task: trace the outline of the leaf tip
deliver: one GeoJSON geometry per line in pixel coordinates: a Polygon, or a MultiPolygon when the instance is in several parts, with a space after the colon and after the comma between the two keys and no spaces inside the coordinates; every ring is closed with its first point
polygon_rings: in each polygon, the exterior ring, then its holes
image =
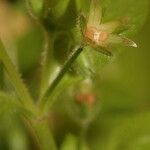
{"type": "Polygon", "coordinates": [[[132,47],[138,48],[137,47],[139,46],[134,42],[133,41],[132,47]]]}

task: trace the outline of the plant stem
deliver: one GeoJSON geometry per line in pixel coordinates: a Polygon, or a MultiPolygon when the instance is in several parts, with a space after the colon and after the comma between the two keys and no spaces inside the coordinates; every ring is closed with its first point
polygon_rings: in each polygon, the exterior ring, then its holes
{"type": "Polygon", "coordinates": [[[86,126],[82,125],[81,128],[80,134],[78,140],[78,144],[77,142],[78,146],[77,144],[77,150],[82,150],[85,144],[85,142],[87,131],[87,126],[85,125],[86,126]]]}
{"type": "Polygon", "coordinates": [[[27,11],[30,17],[33,19],[38,23],[39,23],[39,18],[34,14],[32,5],[30,0],[24,0],[27,11]]]}
{"type": "Polygon", "coordinates": [[[47,117],[42,117],[44,118],[37,118],[36,121],[34,117],[34,119],[28,118],[24,120],[25,124],[33,137],[36,143],[40,150],[57,150],[57,148],[52,134],[49,127],[47,117]]]}
{"type": "Polygon", "coordinates": [[[56,76],[55,78],[49,87],[46,91],[44,95],[41,100],[42,106],[46,104],[46,102],[50,100],[51,96],[52,93],[61,80],[64,76],[65,74],[69,69],[72,64],[80,54],[82,52],[83,48],[83,46],[81,46],[76,48],[75,48],[68,58],[66,62],[64,64],[59,72],[56,76]]]}
{"type": "Polygon", "coordinates": [[[11,60],[6,51],[1,41],[0,42],[0,59],[5,68],[6,69],[11,81],[17,92],[20,98],[21,102],[21,103],[26,109],[30,108],[32,111],[34,104],[33,106],[33,101],[26,87],[20,77],[20,75],[17,71],[11,60]]]}
{"type": "Polygon", "coordinates": [[[53,41],[51,37],[52,37],[51,33],[47,32],[49,31],[43,30],[44,43],[43,44],[43,51],[41,57],[41,81],[40,94],[40,98],[38,99],[41,99],[49,85],[49,81],[51,70],[53,65],[52,50],[53,41]]]}
{"type": "MultiPolygon", "coordinates": [[[[81,127],[80,135],[79,136],[78,143],[77,150],[82,150],[83,148],[84,146],[85,148],[86,141],[86,137],[87,133],[88,125],[82,124],[81,127]]],[[[86,144],[86,146],[87,146],[87,145],[86,144]]]]}

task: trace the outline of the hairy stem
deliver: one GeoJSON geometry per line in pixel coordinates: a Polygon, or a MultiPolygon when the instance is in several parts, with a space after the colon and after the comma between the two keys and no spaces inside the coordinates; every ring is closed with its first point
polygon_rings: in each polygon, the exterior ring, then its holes
{"type": "Polygon", "coordinates": [[[6,51],[1,41],[0,42],[0,59],[6,70],[9,76],[11,81],[17,92],[20,98],[21,104],[27,109],[29,109],[29,107],[32,111],[34,104],[33,106],[33,101],[25,85],[21,79],[20,76],[11,60],[6,51]]]}
{"type": "Polygon", "coordinates": [[[69,69],[72,64],[80,54],[82,52],[83,48],[82,46],[80,47],[75,48],[68,58],[67,60],[62,67],[59,72],[56,76],[55,78],[49,87],[46,91],[44,95],[41,100],[42,106],[46,105],[46,102],[49,101],[50,101],[51,97],[51,95],[52,93],[59,83],[64,76],[65,74],[69,69]]]}

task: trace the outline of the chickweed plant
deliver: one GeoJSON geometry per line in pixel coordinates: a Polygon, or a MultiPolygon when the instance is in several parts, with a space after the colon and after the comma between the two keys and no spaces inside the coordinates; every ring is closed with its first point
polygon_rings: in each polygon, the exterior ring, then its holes
{"type": "MultiPolygon", "coordinates": [[[[0,110],[0,117],[6,114],[10,121],[19,120],[17,124],[23,128],[27,134],[20,137],[17,141],[22,141],[23,136],[27,138],[31,146],[21,146],[17,149],[12,139],[17,139],[16,133],[23,133],[17,128],[10,128],[8,144],[12,150],[27,150],[31,149],[42,150],[88,150],[93,149],[89,142],[90,138],[88,132],[93,122],[101,113],[103,106],[101,103],[101,93],[100,89],[101,81],[101,71],[106,65],[113,62],[125,48],[135,51],[139,44],[133,40],[135,35],[145,22],[148,10],[148,0],[74,0],[26,0],[17,3],[23,6],[30,20],[42,35],[41,42],[41,47],[40,56],[37,62],[37,66],[33,74],[32,72],[29,78],[25,77],[18,64],[14,64],[5,42],[2,42],[4,37],[0,35],[0,68],[1,72],[0,106],[5,109],[0,110]],[[67,122],[66,125],[61,124],[62,122],[57,121],[57,117],[63,117],[54,112],[58,112],[67,116],[64,120],[72,120],[67,122]],[[7,83],[6,78],[13,87],[12,90],[6,88],[7,83]],[[59,133],[59,122],[64,133],[59,133]],[[69,122],[73,129],[70,129],[69,122]]],[[[116,149],[110,146],[103,148],[106,150],[116,149]]],[[[34,58],[34,54],[28,52],[28,55],[34,58]]],[[[32,47],[34,48],[34,42],[32,47]]]]}

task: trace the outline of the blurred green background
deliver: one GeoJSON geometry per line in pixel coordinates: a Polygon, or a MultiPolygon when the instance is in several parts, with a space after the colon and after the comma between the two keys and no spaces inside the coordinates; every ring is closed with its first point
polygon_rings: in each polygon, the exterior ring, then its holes
{"type": "MultiPolygon", "coordinates": [[[[94,150],[150,150],[150,44],[150,10],[146,22],[139,32],[133,38],[138,45],[138,49],[128,48],[128,47],[122,52],[119,55],[114,61],[103,68],[99,77],[100,79],[100,84],[95,85],[100,94],[98,101],[100,101],[100,111],[96,119],[92,123],[88,131],[87,142],[89,149],[94,150]]],[[[10,52],[12,58],[15,64],[19,64],[19,68],[28,85],[33,96],[36,97],[37,91],[37,81],[38,77],[33,78],[33,75],[37,73],[37,67],[40,65],[36,62],[40,59],[40,54],[42,47],[43,38],[40,29],[29,19],[20,5],[11,0],[11,4],[1,4],[5,2],[2,0],[0,2],[0,33],[10,52]]],[[[30,150],[37,149],[33,138],[26,129],[18,117],[13,115],[11,111],[14,107],[5,108],[2,101],[0,101],[0,112],[0,150],[30,150]]],[[[69,133],[77,135],[78,126],[65,111],[65,107],[61,106],[56,101],[56,103],[50,116],[50,124],[56,139],[59,146],[63,143],[64,138],[69,133]]],[[[0,81],[0,88],[6,91],[13,91],[6,75],[5,82],[6,86],[4,88],[2,75],[0,81]]],[[[0,72],[6,74],[4,73],[1,66],[0,72]]]]}

